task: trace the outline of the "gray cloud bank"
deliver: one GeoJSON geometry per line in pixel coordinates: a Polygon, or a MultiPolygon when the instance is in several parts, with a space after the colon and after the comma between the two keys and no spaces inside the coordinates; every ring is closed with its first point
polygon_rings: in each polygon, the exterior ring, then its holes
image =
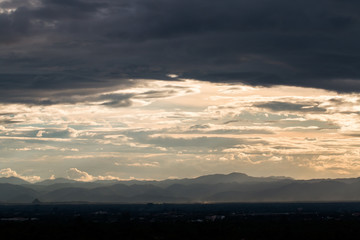
{"type": "Polygon", "coordinates": [[[257,0],[227,0],[223,1],[207,0],[31,0],[10,0],[0,2],[0,101],[14,103],[52,104],[66,101],[66,96],[79,96],[102,92],[115,86],[131,84],[128,79],[146,78],[169,79],[166,74],[173,73],[182,78],[193,78],[215,82],[241,82],[253,85],[287,85],[322,88],[342,92],[360,92],[360,27],[359,18],[360,2],[351,0],[257,0]]]}

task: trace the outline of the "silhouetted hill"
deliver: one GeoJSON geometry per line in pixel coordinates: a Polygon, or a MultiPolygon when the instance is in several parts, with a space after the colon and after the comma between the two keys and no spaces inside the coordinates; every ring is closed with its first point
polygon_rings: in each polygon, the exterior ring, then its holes
{"type": "Polygon", "coordinates": [[[5,203],[27,203],[31,202],[36,198],[38,194],[37,192],[33,190],[19,185],[15,185],[6,183],[2,183],[1,185],[0,183],[0,202],[5,203]]]}
{"type": "Polygon", "coordinates": [[[174,179],[161,181],[157,183],[153,183],[162,186],[169,186],[175,184],[182,184],[186,185],[193,184],[207,184],[230,183],[242,183],[265,182],[274,182],[282,180],[292,180],[291,178],[285,177],[252,177],[242,173],[238,173],[234,172],[235,173],[225,174],[216,174],[201,176],[196,178],[174,179]]]}
{"type": "Polygon", "coordinates": [[[37,184],[35,185],[50,185],[60,183],[76,183],[77,181],[69,179],[63,178],[58,178],[54,179],[47,179],[43,181],[35,183],[37,184]]]}
{"type": "Polygon", "coordinates": [[[24,184],[28,184],[30,183],[22,179],[15,177],[3,177],[1,178],[0,179],[0,183],[6,183],[20,185],[24,184]]]}
{"type": "Polygon", "coordinates": [[[31,203],[35,199],[39,199],[41,203],[54,202],[134,203],[161,202],[177,203],[212,202],[283,202],[306,201],[360,201],[360,181],[358,178],[348,179],[328,179],[296,180],[284,177],[253,177],[240,173],[218,174],[203,176],[191,179],[178,179],[159,181],[139,181],[135,180],[127,181],[110,181],[78,182],[73,180],[65,179],[48,180],[38,183],[32,184],[14,179],[10,179],[10,181],[21,183],[17,185],[13,184],[0,184],[0,202],[4,202],[31,203]]]}

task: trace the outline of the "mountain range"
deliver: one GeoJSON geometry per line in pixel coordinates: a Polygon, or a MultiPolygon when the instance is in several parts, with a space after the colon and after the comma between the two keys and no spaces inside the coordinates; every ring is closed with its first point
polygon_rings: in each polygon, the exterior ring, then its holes
{"type": "Polygon", "coordinates": [[[136,180],[124,181],[105,181],[83,182],[62,178],[44,181],[32,184],[16,177],[0,178],[0,203],[72,203],[76,202],[93,203],[191,203],[204,202],[208,203],[227,202],[287,202],[310,201],[360,201],[360,178],[328,179],[297,180],[285,177],[252,177],[242,173],[233,173],[229,174],[221,174],[207,175],[195,178],[177,179],[171,179],[160,181],[140,181],[136,180]]]}

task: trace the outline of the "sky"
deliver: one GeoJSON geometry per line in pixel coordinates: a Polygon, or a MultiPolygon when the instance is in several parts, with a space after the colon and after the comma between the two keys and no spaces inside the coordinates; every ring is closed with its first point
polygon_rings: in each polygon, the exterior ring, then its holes
{"type": "Polygon", "coordinates": [[[122,179],[159,179],[193,177],[207,174],[239,172],[254,176],[287,176],[299,179],[320,178],[359,177],[360,163],[360,25],[359,17],[360,2],[353,0],[226,0],[222,1],[206,0],[0,0],[0,177],[16,176],[32,182],[61,177],[84,181],[122,179]]]}

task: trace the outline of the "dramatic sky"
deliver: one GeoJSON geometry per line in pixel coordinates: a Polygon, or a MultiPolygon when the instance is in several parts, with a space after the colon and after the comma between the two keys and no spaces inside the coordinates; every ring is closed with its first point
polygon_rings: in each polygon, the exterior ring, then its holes
{"type": "Polygon", "coordinates": [[[110,0],[0,0],[0,176],[16,176],[31,181],[57,177],[65,177],[87,181],[101,179],[158,179],[192,177],[206,174],[240,172],[255,176],[283,175],[296,178],[359,177],[360,166],[360,1],[354,0],[110,0]]]}

